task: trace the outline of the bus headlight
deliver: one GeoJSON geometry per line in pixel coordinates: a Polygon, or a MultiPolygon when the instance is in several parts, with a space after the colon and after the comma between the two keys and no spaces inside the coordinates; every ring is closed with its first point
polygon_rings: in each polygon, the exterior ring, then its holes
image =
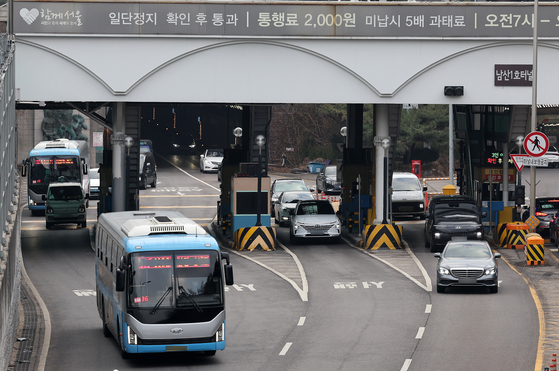
{"type": "Polygon", "coordinates": [[[128,326],[128,343],[132,345],[137,345],[137,336],[130,326],[128,326]]]}
{"type": "Polygon", "coordinates": [[[223,323],[217,331],[215,335],[215,341],[217,342],[224,341],[224,333],[223,329],[224,325],[223,323]]]}
{"type": "Polygon", "coordinates": [[[83,204],[79,206],[78,211],[78,212],[82,213],[85,212],[85,207],[83,204]]]}

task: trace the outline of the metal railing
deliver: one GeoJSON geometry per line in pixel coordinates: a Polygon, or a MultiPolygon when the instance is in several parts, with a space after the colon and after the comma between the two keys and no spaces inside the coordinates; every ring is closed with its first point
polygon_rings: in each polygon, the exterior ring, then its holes
{"type": "Polygon", "coordinates": [[[20,294],[20,262],[19,229],[14,227],[17,218],[18,188],[17,151],[17,138],[15,104],[14,42],[9,34],[0,34],[0,173],[0,226],[1,230],[0,255],[0,370],[7,369],[19,320],[20,294]]]}

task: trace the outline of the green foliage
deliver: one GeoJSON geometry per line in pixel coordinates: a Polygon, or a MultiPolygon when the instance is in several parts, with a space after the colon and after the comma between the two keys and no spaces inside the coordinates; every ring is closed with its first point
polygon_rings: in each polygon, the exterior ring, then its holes
{"type": "Polygon", "coordinates": [[[410,164],[412,159],[421,159],[423,164],[438,160],[438,153],[448,152],[448,105],[421,105],[416,109],[403,110],[401,116],[400,133],[396,149],[396,156],[401,157],[404,164],[410,164]],[[431,151],[417,151],[423,149],[425,145],[431,151]],[[414,156],[420,156],[423,158],[417,158],[414,156]]]}

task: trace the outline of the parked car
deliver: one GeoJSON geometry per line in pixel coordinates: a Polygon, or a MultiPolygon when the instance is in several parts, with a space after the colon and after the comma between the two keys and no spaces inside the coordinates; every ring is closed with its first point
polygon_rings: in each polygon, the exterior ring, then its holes
{"type": "Polygon", "coordinates": [[[501,257],[501,253],[493,253],[489,245],[486,241],[468,241],[464,239],[459,241],[452,241],[448,242],[442,253],[435,253],[434,256],[439,260],[437,266],[437,293],[444,293],[447,287],[456,286],[477,286],[488,287],[491,293],[498,293],[498,267],[496,259],[501,257]]]}
{"type": "Polygon", "coordinates": [[[193,136],[189,134],[181,134],[179,135],[174,135],[171,141],[172,151],[173,153],[178,154],[184,153],[185,154],[194,154],[196,151],[196,142],[193,136]]]}
{"type": "Polygon", "coordinates": [[[157,183],[157,168],[154,155],[150,152],[140,153],[140,161],[139,188],[142,189],[146,189],[148,184],[153,188],[155,188],[157,183]]]}
{"type": "Polygon", "coordinates": [[[281,226],[287,225],[290,223],[290,219],[291,215],[290,211],[294,210],[299,200],[314,200],[313,194],[308,191],[288,191],[282,193],[278,199],[275,205],[274,210],[275,210],[274,215],[275,222],[281,226]]]}
{"type": "MultiPolygon", "coordinates": [[[[535,202],[535,215],[540,222],[536,228],[536,233],[546,233],[550,232],[550,222],[559,212],[559,197],[536,197],[535,202]]],[[[530,211],[527,205],[522,208],[522,212],[521,217],[522,221],[526,221],[530,215],[530,211]]]]}
{"type": "Polygon", "coordinates": [[[46,195],[41,196],[45,203],[45,210],[46,228],[50,229],[53,225],[58,224],[76,223],[83,228],[87,227],[86,216],[87,203],[89,195],[85,194],[81,185],[79,182],[73,182],[60,181],[50,183],[46,195]]]}
{"type": "Polygon", "coordinates": [[[487,216],[487,212],[480,212],[473,198],[469,196],[459,195],[439,195],[431,198],[426,216],[424,235],[425,247],[430,247],[431,252],[442,251],[446,244],[454,237],[464,237],[471,240],[484,240],[484,228],[481,219],[487,216]]]}
{"type": "Polygon", "coordinates": [[[319,239],[326,238],[333,239],[335,243],[339,243],[341,239],[341,223],[333,208],[329,200],[300,200],[292,212],[290,232],[290,241],[295,244],[302,240],[311,239],[319,239]]]}
{"type": "Polygon", "coordinates": [[[89,183],[90,199],[99,199],[100,193],[100,179],[99,168],[93,168],[88,171],[89,177],[89,183]]]}
{"type": "Polygon", "coordinates": [[[337,166],[331,165],[322,168],[317,176],[316,181],[316,188],[317,192],[323,192],[326,194],[342,194],[342,183],[337,178],[337,166]]]}
{"type": "Polygon", "coordinates": [[[311,188],[309,189],[303,179],[289,179],[282,178],[274,180],[271,186],[271,214],[275,216],[275,204],[282,193],[288,191],[308,191],[312,192],[315,190],[311,188]]]}
{"type": "Polygon", "coordinates": [[[209,171],[213,171],[217,172],[219,164],[223,161],[223,157],[224,155],[222,150],[218,149],[208,149],[200,155],[200,171],[203,172],[209,171]]]}
{"type": "Polygon", "coordinates": [[[392,178],[392,212],[393,216],[419,216],[420,219],[425,219],[426,211],[425,192],[427,191],[427,187],[423,187],[415,174],[406,172],[394,172],[392,178]]]}

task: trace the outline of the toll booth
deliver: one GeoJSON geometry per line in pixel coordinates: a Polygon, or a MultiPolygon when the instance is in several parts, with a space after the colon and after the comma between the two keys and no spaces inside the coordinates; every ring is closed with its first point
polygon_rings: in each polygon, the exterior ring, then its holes
{"type": "Polygon", "coordinates": [[[241,228],[253,227],[257,224],[258,211],[260,212],[260,222],[262,226],[271,227],[271,196],[270,191],[271,185],[271,181],[266,172],[261,175],[261,191],[258,195],[258,163],[240,163],[238,172],[231,178],[231,190],[230,205],[232,214],[231,229],[232,233],[241,228]],[[260,201],[260,209],[258,210],[258,198],[260,201]]]}
{"type": "Polygon", "coordinates": [[[239,148],[235,148],[231,149],[224,149],[224,157],[222,161],[221,167],[218,172],[221,181],[220,186],[221,190],[220,199],[218,202],[217,223],[222,229],[224,235],[226,234],[226,230],[230,228],[232,223],[231,200],[232,179],[239,170],[239,164],[247,161],[248,157],[248,152],[239,148]]]}
{"type": "Polygon", "coordinates": [[[482,168],[481,196],[481,211],[487,213],[487,217],[483,218],[483,223],[487,231],[494,228],[499,223],[508,222],[512,222],[512,211],[514,208],[515,179],[516,173],[516,169],[509,169],[508,180],[508,190],[505,191],[503,181],[504,175],[502,169],[488,168],[482,168]],[[508,191],[508,204],[504,205],[504,193],[508,191]]]}
{"type": "Polygon", "coordinates": [[[344,148],[343,156],[342,177],[343,190],[339,210],[341,220],[345,227],[358,229],[359,220],[362,220],[363,224],[372,224],[374,217],[372,205],[373,205],[373,200],[371,195],[374,194],[374,180],[372,174],[372,154],[374,149],[368,148],[344,148]],[[357,182],[360,177],[360,191],[357,182]],[[361,201],[359,198],[359,190],[361,195],[361,201]]]}

